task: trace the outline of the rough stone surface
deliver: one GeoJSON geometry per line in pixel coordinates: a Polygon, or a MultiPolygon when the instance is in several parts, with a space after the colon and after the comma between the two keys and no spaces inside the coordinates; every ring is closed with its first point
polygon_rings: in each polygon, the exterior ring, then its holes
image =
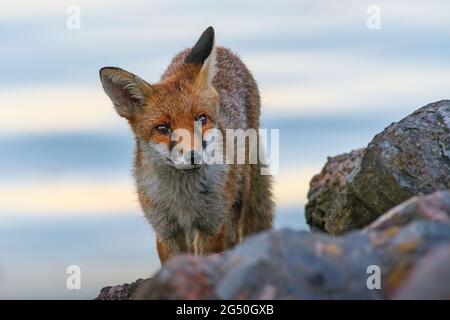
{"type": "Polygon", "coordinates": [[[340,155],[333,157],[328,157],[326,164],[318,175],[314,176],[310,183],[310,188],[308,194],[308,201],[305,212],[307,221],[312,230],[325,230],[325,224],[332,209],[334,200],[345,186],[347,182],[347,177],[360,165],[361,159],[366,149],[362,148],[340,155]]]}
{"type": "Polygon", "coordinates": [[[400,288],[393,298],[403,300],[409,299],[416,300],[427,300],[450,299],[450,245],[444,245],[434,250],[429,254],[420,260],[409,276],[406,280],[406,284],[400,288]]]}
{"type": "Polygon", "coordinates": [[[387,214],[363,230],[355,231],[336,238],[325,234],[300,231],[282,230],[263,233],[250,238],[241,245],[221,255],[203,257],[181,256],[172,259],[151,279],[142,284],[134,297],[138,299],[381,299],[414,297],[414,295],[438,298],[446,298],[450,285],[447,278],[450,262],[447,255],[434,254],[440,248],[448,248],[450,244],[450,191],[443,191],[429,195],[415,198],[390,210],[387,214]],[[367,268],[371,265],[379,266],[381,273],[381,290],[371,290],[367,289],[367,268]],[[431,270],[440,276],[434,277],[425,276],[431,270]],[[428,291],[413,292],[424,288],[428,291]]]}
{"type": "Polygon", "coordinates": [[[125,284],[113,286],[109,286],[102,288],[100,294],[94,300],[129,300],[135,292],[137,287],[145,281],[143,279],[139,279],[134,282],[130,284],[125,283],[125,284]]]}
{"type": "Polygon", "coordinates": [[[339,234],[365,226],[391,208],[415,195],[420,195],[450,188],[450,100],[443,100],[423,107],[397,123],[393,123],[382,132],[374,137],[365,150],[358,150],[346,155],[330,158],[323,171],[311,181],[311,190],[308,195],[309,201],[306,207],[307,222],[314,228],[333,234],[339,234]]]}

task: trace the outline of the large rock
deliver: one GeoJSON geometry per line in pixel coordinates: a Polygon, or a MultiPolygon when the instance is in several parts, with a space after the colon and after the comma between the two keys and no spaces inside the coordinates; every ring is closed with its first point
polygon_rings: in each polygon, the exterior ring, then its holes
{"type": "Polygon", "coordinates": [[[329,216],[336,199],[344,188],[348,180],[348,178],[355,168],[359,167],[365,149],[363,148],[333,157],[328,157],[327,162],[320,173],[314,176],[310,183],[310,188],[308,194],[308,201],[305,212],[308,223],[312,230],[318,230],[325,231],[325,224],[329,218],[329,216]]]}
{"type": "Polygon", "coordinates": [[[405,282],[407,283],[400,288],[394,296],[394,299],[404,300],[408,299],[417,300],[429,300],[450,299],[450,245],[446,245],[437,248],[429,254],[422,258],[413,269],[405,282]]]}
{"type": "Polygon", "coordinates": [[[417,297],[447,298],[450,287],[448,272],[450,265],[448,250],[450,243],[450,191],[442,191],[430,195],[414,198],[390,211],[365,229],[352,232],[340,237],[335,237],[320,233],[284,230],[267,232],[251,237],[241,245],[223,254],[203,257],[181,256],[172,259],[152,278],[142,284],[134,297],[140,299],[356,299],[412,298],[417,297]],[[381,289],[368,289],[368,266],[380,267],[381,289]],[[447,255],[440,259],[436,255],[440,247],[447,251],[447,255]],[[426,276],[430,270],[446,277],[426,276]]]}
{"type": "Polygon", "coordinates": [[[307,220],[311,227],[333,234],[341,234],[350,230],[365,226],[394,206],[415,195],[427,194],[437,190],[450,189],[450,100],[443,100],[423,107],[397,123],[392,124],[374,138],[365,149],[329,159],[321,173],[312,179],[305,212],[307,220]]]}
{"type": "Polygon", "coordinates": [[[135,294],[137,287],[145,281],[143,279],[139,279],[130,284],[125,283],[121,285],[109,286],[102,288],[99,294],[95,300],[129,300],[135,294]]]}

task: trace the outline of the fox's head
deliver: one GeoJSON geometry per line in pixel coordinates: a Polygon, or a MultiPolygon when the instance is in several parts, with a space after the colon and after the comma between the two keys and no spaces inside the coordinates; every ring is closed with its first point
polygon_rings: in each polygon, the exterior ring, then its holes
{"type": "Polygon", "coordinates": [[[212,84],[215,71],[215,54],[214,29],[210,27],[205,30],[180,67],[172,75],[157,83],[151,85],[137,76],[119,68],[105,67],[100,70],[100,78],[105,91],[112,101],[118,114],[128,120],[141,150],[145,154],[182,170],[194,170],[200,167],[202,151],[205,146],[204,134],[209,129],[215,128],[218,116],[219,96],[212,84]]]}

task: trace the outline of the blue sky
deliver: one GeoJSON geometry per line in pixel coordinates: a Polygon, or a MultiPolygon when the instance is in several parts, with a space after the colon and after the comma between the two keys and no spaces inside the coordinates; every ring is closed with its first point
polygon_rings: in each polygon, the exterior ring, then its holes
{"type": "MultiPolygon", "coordinates": [[[[120,66],[140,75],[149,81],[156,81],[174,54],[181,49],[192,45],[207,24],[216,27],[217,43],[234,49],[250,67],[259,83],[266,114],[305,115],[372,113],[397,111],[406,112],[417,106],[444,97],[450,81],[448,77],[450,49],[450,24],[447,13],[450,5],[445,1],[381,1],[377,3],[381,11],[381,30],[368,30],[366,25],[368,1],[346,1],[340,4],[333,1],[277,1],[276,5],[266,1],[220,1],[212,3],[201,1],[130,1],[125,8],[120,1],[78,2],[81,12],[81,30],[66,29],[66,8],[70,1],[21,1],[8,3],[2,6],[0,35],[2,40],[0,83],[4,89],[0,98],[16,109],[32,110],[34,117],[39,110],[47,115],[39,124],[25,123],[40,130],[60,129],[49,113],[55,113],[69,128],[111,126],[121,123],[110,115],[106,98],[99,89],[97,70],[104,65],[120,66]],[[79,114],[67,110],[66,116],[59,114],[61,109],[78,108],[79,114]],[[93,122],[90,115],[98,115],[98,122],[93,122]]],[[[2,130],[31,130],[10,119],[2,121],[2,130]]]]}
{"type": "Polygon", "coordinates": [[[377,132],[423,105],[449,97],[450,89],[450,2],[444,1],[180,1],[94,1],[71,1],[24,0],[3,2],[0,14],[0,110],[0,151],[0,253],[4,260],[0,260],[0,297],[92,297],[102,285],[127,281],[150,274],[158,268],[152,232],[140,213],[131,177],[133,141],[126,122],[117,116],[98,79],[98,70],[104,66],[118,66],[137,74],[150,82],[156,82],[175,53],[193,45],[203,30],[211,24],[215,27],[218,45],[231,48],[248,65],[259,85],[263,106],[262,127],[280,129],[280,170],[276,176],[274,189],[277,200],[277,227],[306,228],[302,214],[311,176],[319,172],[327,157],[365,146],[377,132]],[[64,265],[78,262],[87,272],[85,291],[68,292],[64,286],[64,265]],[[369,30],[366,25],[368,5],[378,5],[381,13],[381,30],[369,30]],[[81,10],[81,29],[69,30],[66,26],[68,5],[78,5],[81,10]],[[37,267],[26,273],[22,264],[32,260],[37,267]]]}
{"type": "MultiPolygon", "coordinates": [[[[12,209],[19,211],[26,207],[17,205],[14,188],[25,188],[41,200],[43,206],[36,206],[45,212],[48,201],[40,195],[76,182],[75,190],[82,189],[82,184],[114,189],[120,194],[131,185],[127,164],[131,161],[132,140],[126,122],[117,116],[102,89],[98,77],[98,69],[106,65],[119,66],[141,76],[150,82],[156,81],[175,53],[193,44],[206,26],[212,25],[216,28],[217,44],[228,47],[237,52],[253,73],[259,85],[263,104],[263,126],[279,128],[284,145],[309,141],[305,133],[292,134],[291,128],[298,128],[295,122],[302,126],[302,132],[312,132],[319,126],[329,133],[350,126],[361,132],[376,122],[367,138],[362,134],[348,137],[362,146],[370,140],[370,135],[427,103],[449,97],[450,45],[449,3],[445,1],[379,1],[381,30],[369,30],[366,25],[368,1],[276,1],[219,1],[215,2],[195,1],[129,1],[125,7],[121,1],[41,1],[10,2],[4,4],[0,13],[0,36],[2,47],[0,54],[0,99],[2,114],[0,121],[0,141],[6,154],[1,161],[4,180],[0,188],[8,190],[11,200],[0,203],[0,212],[12,209]],[[81,29],[69,30],[66,26],[68,5],[78,5],[81,11],[81,29]]],[[[296,158],[290,152],[280,159],[286,177],[294,175],[298,178],[298,197],[304,202],[310,177],[320,169],[326,155],[347,151],[347,146],[337,143],[322,152],[301,150],[296,158]]],[[[291,183],[279,177],[277,187],[280,204],[294,202],[291,183]]],[[[130,190],[127,196],[114,198],[126,202],[135,197],[130,190]]]]}

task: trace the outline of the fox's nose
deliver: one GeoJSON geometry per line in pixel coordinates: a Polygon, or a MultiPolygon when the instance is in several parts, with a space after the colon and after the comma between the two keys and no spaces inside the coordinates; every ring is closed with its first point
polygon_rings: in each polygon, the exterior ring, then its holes
{"type": "Polygon", "coordinates": [[[200,164],[201,162],[201,155],[198,151],[194,150],[192,150],[188,153],[188,157],[190,164],[200,164]]]}

